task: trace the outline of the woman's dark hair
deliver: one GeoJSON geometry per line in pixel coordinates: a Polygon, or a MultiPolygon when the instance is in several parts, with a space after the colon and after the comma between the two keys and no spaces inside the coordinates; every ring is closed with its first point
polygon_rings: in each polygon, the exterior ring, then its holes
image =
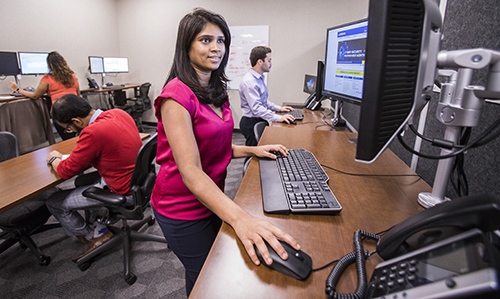
{"type": "Polygon", "coordinates": [[[56,80],[61,82],[65,87],[69,88],[74,85],[74,79],[72,75],[74,72],[70,68],[63,57],[58,53],[58,52],[54,51],[49,53],[47,57],[47,61],[48,67],[51,72],[50,75],[56,79],[56,80]]]}
{"type": "Polygon", "coordinates": [[[204,104],[213,104],[219,108],[228,100],[227,95],[227,81],[230,81],[225,74],[225,68],[228,61],[231,37],[228,25],[222,16],[201,8],[197,8],[182,18],[179,24],[174,60],[168,77],[167,78],[165,85],[170,81],[176,77],[190,88],[197,97],[200,102],[204,104]],[[225,53],[221,63],[218,69],[212,72],[208,87],[204,87],[200,85],[198,75],[191,63],[189,56],[191,45],[195,38],[205,27],[208,22],[219,27],[223,33],[225,38],[225,53]]]}
{"type": "Polygon", "coordinates": [[[52,116],[57,122],[65,124],[69,124],[72,118],[77,118],[79,117],[84,118],[88,116],[92,110],[91,105],[84,99],[76,95],[68,94],[61,97],[56,100],[52,107],[52,116]]]}

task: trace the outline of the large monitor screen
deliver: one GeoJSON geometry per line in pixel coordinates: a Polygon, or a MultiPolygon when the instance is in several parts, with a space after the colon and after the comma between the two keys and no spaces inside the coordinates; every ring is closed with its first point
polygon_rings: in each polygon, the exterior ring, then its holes
{"type": "Polygon", "coordinates": [[[18,52],[21,74],[26,75],[37,75],[46,74],[50,72],[48,67],[47,60],[48,53],[32,52],[18,52]]]}
{"type": "Polygon", "coordinates": [[[103,57],[101,57],[89,56],[89,69],[91,74],[99,74],[104,73],[104,68],[103,57]]]}
{"type": "Polygon", "coordinates": [[[129,72],[128,63],[128,58],[124,57],[104,57],[103,59],[104,71],[106,73],[127,73],[129,72]]]}
{"type": "Polygon", "coordinates": [[[364,71],[365,65],[365,51],[368,25],[368,21],[365,19],[354,22],[330,28],[327,31],[327,36],[325,64],[325,75],[323,89],[323,94],[334,98],[335,99],[359,103],[363,96],[364,71]]]}
{"type": "Polygon", "coordinates": [[[0,52],[0,76],[14,76],[20,73],[19,67],[18,64],[17,53],[15,52],[0,52]]]}

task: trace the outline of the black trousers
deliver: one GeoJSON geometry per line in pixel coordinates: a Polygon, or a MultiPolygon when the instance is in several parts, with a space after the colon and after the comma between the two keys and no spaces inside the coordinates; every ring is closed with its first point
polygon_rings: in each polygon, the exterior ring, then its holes
{"type": "Polygon", "coordinates": [[[255,137],[254,131],[254,127],[256,123],[260,122],[265,120],[261,118],[253,118],[245,117],[243,116],[240,121],[239,128],[240,126],[240,131],[244,136],[246,140],[245,145],[248,146],[255,146],[259,143],[258,142],[255,137]]]}

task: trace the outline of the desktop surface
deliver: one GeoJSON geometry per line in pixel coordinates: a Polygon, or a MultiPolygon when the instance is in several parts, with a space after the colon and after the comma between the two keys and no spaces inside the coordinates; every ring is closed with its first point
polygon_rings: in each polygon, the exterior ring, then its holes
{"type": "MultiPolygon", "coordinates": [[[[301,246],[303,251],[310,255],[313,261],[313,269],[318,268],[353,251],[353,235],[357,228],[374,233],[383,231],[422,210],[417,201],[418,193],[427,190],[431,190],[430,186],[418,177],[411,176],[401,177],[370,177],[350,176],[324,168],[330,178],[329,184],[343,208],[339,215],[305,215],[301,214],[279,215],[265,214],[263,210],[258,161],[253,158],[234,199],[245,211],[254,216],[265,219],[293,236],[301,246]]],[[[243,246],[229,225],[223,224],[201,273],[189,298],[325,298],[325,281],[333,266],[314,272],[304,281],[299,281],[263,266],[255,266],[248,256],[243,246]]],[[[317,124],[295,125],[267,126],[261,140],[261,144],[281,143],[290,148],[304,148],[314,153],[320,163],[346,172],[372,174],[415,174],[412,170],[390,151],[388,150],[373,164],[363,164],[354,161],[355,146],[347,140],[357,135],[346,131],[330,131],[313,129],[317,124]]],[[[356,275],[354,266],[350,266],[341,278],[338,291],[344,293],[352,293],[356,288],[356,275]]],[[[375,254],[366,262],[368,277],[382,259],[375,254]]],[[[365,249],[372,250],[376,247],[374,242],[364,242],[365,249]]],[[[310,122],[312,118],[306,113],[306,122],[310,122]]],[[[321,119],[316,110],[314,117],[321,119]]]]}

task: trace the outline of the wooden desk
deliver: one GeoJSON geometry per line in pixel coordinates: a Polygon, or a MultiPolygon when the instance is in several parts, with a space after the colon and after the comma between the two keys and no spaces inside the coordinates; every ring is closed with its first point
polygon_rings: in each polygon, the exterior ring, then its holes
{"type": "MultiPolygon", "coordinates": [[[[353,251],[353,235],[357,228],[374,233],[383,231],[423,209],[417,203],[418,192],[431,190],[430,186],[417,177],[365,177],[345,175],[325,168],[330,178],[329,185],[343,207],[342,212],[338,215],[275,215],[263,213],[259,170],[257,158],[252,160],[235,197],[234,201],[250,214],[267,220],[292,235],[313,259],[313,268],[318,268],[353,251]]],[[[313,272],[307,280],[299,281],[271,270],[264,266],[255,266],[249,258],[243,246],[230,226],[224,223],[218,235],[192,292],[190,298],[326,298],[325,290],[325,281],[333,266],[320,271],[313,272]]],[[[320,163],[349,173],[378,174],[415,174],[412,170],[388,149],[382,154],[377,161],[371,164],[363,164],[354,161],[355,145],[347,140],[357,135],[344,131],[340,132],[334,131],[314,130],[315,123],[304,120],[304,125],[283,125],[266,127],[260,144],[281,143],[290,148],[304,148],[314,153],[320,163]]],[[[356,278],[355,267],[351,265],[340,280],[337,290],[343,293],[352,293],[356,288],[356,278]]],[[[367,273],[369,277],[374,268],[381,260],[377,254],[367,260],[367,273]]],[[[370,250],[376,248],[373,241],[364,241],[364,248],[370,250]]]]}
{"type": "MultiPolygon", "coordinates": [[[[0,163],[0,189],[2,192],[0,199],[0,213],[1,213],[27,200],[32,197],[44,192],[64,181],[57,174],[50,165],[47,164],[46,159],[48,155],[51,151],[56,150],[64,154],[70,154],[75,147],[78,137],[72,138],[15,158],[0,163]]],[[[142,141],[151,136],[147,133],[140,133],[142,141]]]]}
{"type": "Polygon", "coordinates": [[[82,93],[95,92],[99,93],[103,93],[121,90],[127,89],[136,88],[140,87],[140,84],[124,84],[126,85],[115,88],[104,88],[100,87],[99,89],[90,88],[82,89],[79,91],[82,93]]]}
{"type": "Polygon", "coordinates": [[[26,97],[22,96],[23,97],[12,96],[8,94],[0,94],[0,103],[4,103],[21,99],[23,99],[26,97]]]}

